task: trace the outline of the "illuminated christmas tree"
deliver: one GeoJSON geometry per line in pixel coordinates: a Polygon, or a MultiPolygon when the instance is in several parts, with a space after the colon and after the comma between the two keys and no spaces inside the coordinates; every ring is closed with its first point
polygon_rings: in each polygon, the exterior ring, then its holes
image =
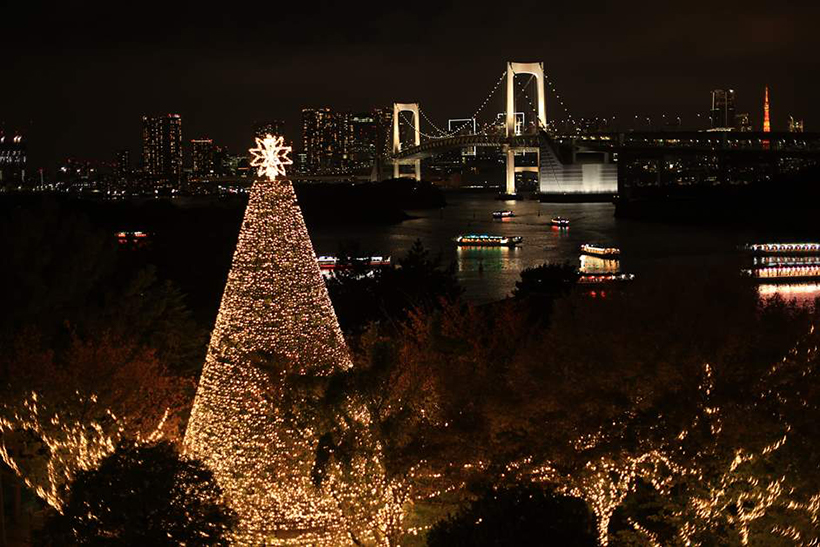
{"type": "Polygon", "coordinates": [[[294,374],[325,374],[351,365],[339,326],[325,287],[292,185],[288,180],[276,180],[290,161],[281,138],[269,136],[257,140],[258,148],[251,151],[260,177],[253,185],[185,437],[186,454],[202,459],[214,472],[232,508],[238,512],[241,522],[234,542],[253,545],[292,545],[343,544],[340,517],[332,498],[322,496],[310,480],[316,442],[310,430],[301,430],[286,419],[288,402],[295,394],[283,392],[284,377],[294,374]]]}

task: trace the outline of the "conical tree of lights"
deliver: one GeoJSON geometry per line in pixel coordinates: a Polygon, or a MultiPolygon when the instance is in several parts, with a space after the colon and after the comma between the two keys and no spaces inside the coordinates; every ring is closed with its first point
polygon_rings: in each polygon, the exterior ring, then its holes
{"type": "Polygon", "coordinates": [[[289,397],[282,393],[283,379],[287,374],[326,373],[350,365],[348,353],[323,281],[291,181],[276,178],[290,162],[280,136],[257,139],[258,148],[251,150],[260,179],[254,181],[185,437],[185,454],[202,459],[214,472],[232,508],[238,512],[240,523],[233,542],[244,545],[337,545],[345,543],[336,506],[312,485],[311,473],[316,442],[310,431],[300,430],[285,419],[289,397]]]}

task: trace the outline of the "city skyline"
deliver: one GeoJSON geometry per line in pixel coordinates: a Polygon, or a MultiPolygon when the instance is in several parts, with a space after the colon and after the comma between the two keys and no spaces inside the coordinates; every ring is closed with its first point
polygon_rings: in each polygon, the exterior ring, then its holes
{"type": "MultiPolygon", "coordinates": [[[[176,112],[185,119],[185,138],[210,138],[236,152],[249,146],[253,125],[268,119],[284,119],[287,136],[297,142],[301,108],[326,106],[355,113],[396,102],[417,101],[440,124],[450,118],[469,117],[474,104],[481,101],[507,60],[541,60],[573,116],[681,116],[689,119],[702,112],[710,90],[724,88],[737,90],[737,112],[750,112],[753,126],[761,126],[763,87],[770,86],[773,130],[787,130],[789,116],[804,120],[810,131],[818,118],[816,60],[804,58],[811,45],[811,22],[820,11],[816,6],[771,6],[728,1],[718,8],[694,1],[683,14],[641,3],[584,13],[569,7],[545,7],[527,3],[503,10],[450,4],[442,8],[420,2],[407,8],[361,9],[321,4],[311,11],[292,5],[274,13],[263,7],[257,19],[230,15],[219,26],[194,11],[168,6],[167,17],[143,24],[159,6],[146,4],[115,28],[93,4],[69,13],[58,7],[43,14],[29,6],[11,6],[3,27],[16,83],[1,90],[3,128],[24,133],[30,145],[30,165],[51,165],[66,157],[108,159],[121,148],[138,157],[139,135],[132,123],[139,116],[176,112]],[[523,22],[531,19],[545,22],[529,30],[523,22]]],[[[554,96],[547,96],[547,115],[552,120],[564,114],[554,96]]]]}

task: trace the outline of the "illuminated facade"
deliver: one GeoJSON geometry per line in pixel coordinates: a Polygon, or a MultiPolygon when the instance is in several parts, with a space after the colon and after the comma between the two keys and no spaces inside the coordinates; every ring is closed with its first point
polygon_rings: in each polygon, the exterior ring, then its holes
{"type": "Polygon", "coordinates": [[[763,128],[763,132],[770,132],[771,130],[770,120],[769,99],[768,87],[766,85],[764,95],[764,107],[763,128]]]}
{"type": "MultiPolygon", "coordinates": [[[[340,513],[332,497],[324,496],[312,485],[311,474],[317,441],[311,431],[292,424],[286,417],[298,395],[285,389],[287,377],[307,373],[324,374],[351,364],[290,180],[257,180],[253,185],[184,441],[186,454],[202,459],[214,472],[230,504],[238,513],[241,521],[233,542],[242,545],[342,545],[350,542],[343,536],[340,513]]],[[[282,147],[266,146],[267,136],[259,147],[251,151],[255,158],[268,158],[257,167],[271,176],[288,161],[282,147]]]]}
{"type": "Polygon", "coordinates": [[[177,114],[168,114],[163,116],[143,116],[143,132],[142,136],[143,148],[143,170],[146,174],[160,178],[178,178],[182,172],[182,139],[181,116],[177,114]]]}
{"type": "Polygon", "coordinates": [[[191,141],[192,149],[192,174],[201,176],[210,174],[214,172],[214,145],[212,139],[196,139],[191,141]]]}
{"type": "Polygon", "coordinates": [[[6,135],[0,134],[0,183],[7,182],[25,182],[25,170],[27,159],[27,155],[26,146],[23,137],[19,135],[6,135]]]}
{"type": "Polygon", "coordinates": [[[114,171],[116,176],[121,179],[127,177],[130,173],[130,151],[126,149],[117,151],[115,156],[114,171]]]}
{"type": "Polygon", "coordinates": [[[751,124],[750,117],[749,113],[740,113],[735,115],[735,123],[734,127],[736,131],[745,132],[751,132],[753,129],[751,124]]]}
{"type": "Polygon", "coordinates": [[[351,116],[351,134],[352,138],[349,150],[349,158],[351,166],[357,168],[366,167],[370,167],[377,154],[378,138],[378,125],[375,116],[369,113],[362,113],[351,116]]]}
{"type": "Polygon", "coordinates": [[[334,156],[336,152],[335,133],[333,114],[329,108],[307,108],[302,110],[302,150],[305,155],[305,162],[301,169],[307,173],[318,173],[328,171],[333,167],[334,156]]]}
{"type": "Polygon", "coordinates": [[[720,89],[716,89],[711,92],[710,124],[712,129],[733,129],[735,124],[735,116],[736,112],[735,105],[735,92],[731,89],[726,90],[720,89]]]}

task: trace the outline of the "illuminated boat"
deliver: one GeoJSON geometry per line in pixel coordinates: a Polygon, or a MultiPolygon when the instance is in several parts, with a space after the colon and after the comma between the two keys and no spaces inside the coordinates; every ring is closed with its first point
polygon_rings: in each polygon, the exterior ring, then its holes
{"type": "Polygon", "coordinates": [[[514,217],[515,215],[513,211],[509,210],[505,210],[501,211],[493,211],[492,215],[494,219],[501,219],[505,218],[514,217]]]}
{"type": "Polygon", "coordinates": [[[804,279],[820,279],[820,265],[785,265],[783,266],[767,266],[744,270],[742,272],[756,280],[775,281],[785,280],[790,281],[804,279]]]}
{"type": "Polygon", "coordinates": [[[560,217],[555,217],[551,219],[551,224],[552,226],[561,227],[569,227],[570,222],[569,219],[562,217],[558,216],[560,217]]]}
{"type": "Polygon", "coordinates": [[[345,262],[341,261],[336,257],[331,255],[317,256],[317,261],[321,270],[325,270],[344,269],[356,266],[362,266],[369,269],[391,265],[391,257],[376,256],[364,257],[357,257],[345,262]]]}
{"type": "Polygon", "coordinates": [[[820,265],[820,256],[814,255],[760,255],[753,258],[754,267],[777,266],[811,266],[820,265]]]}
{"type": "Polygon", "coordinates": [[[505,236],[481,234],[460,235],[456,239],[457,246],[465,247],[469,246],[490,247],[514,247],[522,243],[523,238],[519,236],[505,236]]]}
{"type": "Polygon", "coordinates": [[[747,244],[742,248],[753,253],[762,254],[791,254],[802,255],[812,253],[820,253],[820,243],[808,242],[810,243],[777,243],[747,244]]]}
{"type": "Polygon", "coordinates": [[[593,244],[583,244],[580,249],[583,254],[607,258],[616,258],[620,256],[620,249],[612,247],[605,247],[593,244]]]}
{"type": "Polygon", "coordinates": [[[147,243],[148,235],[146,232],[138,231],[122,231],[115,234],[119,244],[131,244],[137,246],[141,246],[147,243]]]}
{"type": "Polygon", "coordinates": [[[595,285],[608,283],[633,281],[635,278],[635,274],[621,273],[620,274],[614,273],[609,273],[607,274],[584,274],[580,275],[577,282],[583,285],[595,285]]]}

